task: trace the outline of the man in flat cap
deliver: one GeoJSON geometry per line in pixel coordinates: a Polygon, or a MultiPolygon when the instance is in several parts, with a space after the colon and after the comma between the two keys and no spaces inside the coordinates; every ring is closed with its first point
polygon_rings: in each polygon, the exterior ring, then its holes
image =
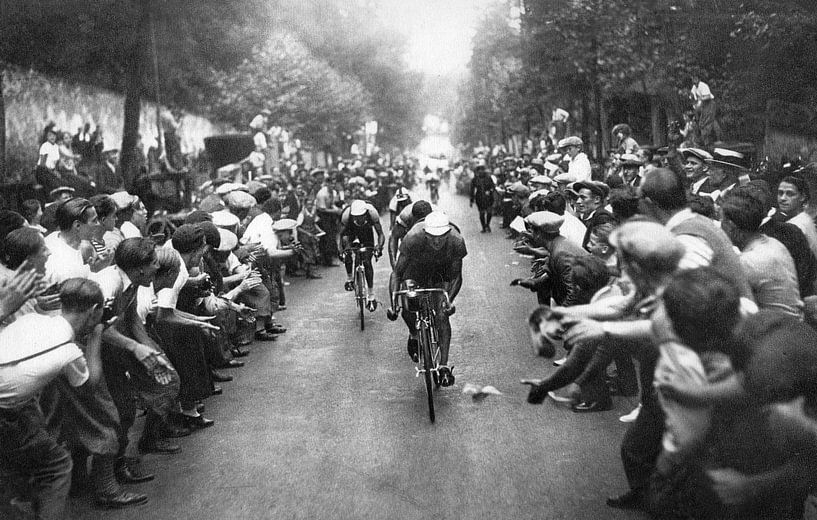
{"type": "Polygon", "coordinates": [[[568,171],[564,173],[561,173],[554,178],[555,181],[561,183],[569,183],[590,180],[592,171],[590,162],[588,156],[583,151],[583,141],[578,136],[571,136],[563,139],[559,142],[557,147],[560,153],[566,153],[569,158],[568,171]]]}
{"type": "Polygon", "coordinates": [[[678,149],[683,159],[683,169],[686,175],[690,193],[694,195],[707,195],[714,191],[709,175],[709,169],[706,161],[713,159],[711,154],[705,150],[697,148],[678,149]]]}
{"type": "Polygon", "coordinates": [[[559,233],[565,217],[548,211],[540,211],[529,214],[525,221],[530,233],[529,238],[514,248],[517,252],[534,256],[532,267],[532,276],[527,279],[516,279],[511,282],[512,286],[521,286],[536,292],[539,304],[550,305],[552,299],[559,305],[567,306],[576,304],[578,291],[572,280],[572,261],[574,257],[590,255],[588,252],[568,240],[559,233]]]}
{"type": "Polygon", "coordinates": [[[615,217],[605,208],[610,189],[604,182],[592,181],[587,181],[574,183],[572,190],[577,194],[576,209],[579,216],[586,227],[586,231],[582,243],[582,247],[586,249],[590,234],[590,230],[598,224],[616,222],[615,217]]]}

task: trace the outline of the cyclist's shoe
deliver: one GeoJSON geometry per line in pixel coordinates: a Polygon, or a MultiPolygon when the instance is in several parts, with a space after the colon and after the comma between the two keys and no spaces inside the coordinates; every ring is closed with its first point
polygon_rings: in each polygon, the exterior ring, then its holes
{"type": "Polygon", "coordinates": [[[371,300],[367,300],[366,306],[367,308],[370,312],[374,312],[377,308],[377,301],[373,299],[371,300]]]}
{"type": "Polygon", "coordinates": [[[396,321],[398,317],[398,312],[392,308],[390,306],[386,311],[387,318],[391,321],[396,321]]]}
{"type": "Polygon", "coordinates": [[[446,365],[440,365],[437,370],[439,378],[440,386],[445,387],[452,386],[455,382],[455,378],[452,372],[451,368],[446,365]]]}
{"type": "Polygon", "coordinates": [[[412,360],[416,363],[419,359],[418,350],[419,344],[418,340],[415,338],[409,338],[407,343],[407,347],[408,353],[412,360]]]}
{"type": "Polygon", "coordinates": [[[354,289],[354,282],[350,280],[348,281],[346,281],[344,285],[344,289],[347,291],[353,291],[354,289]]]}

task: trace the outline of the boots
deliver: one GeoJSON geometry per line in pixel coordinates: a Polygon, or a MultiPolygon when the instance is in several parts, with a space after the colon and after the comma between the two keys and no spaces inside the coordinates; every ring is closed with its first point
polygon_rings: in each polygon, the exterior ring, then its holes
{"type": "Polygon", "coordinates": [[[115,457],[109,456],[95,455],[93,459],[91,475],[94,487],[95,503],[99,508],[122,508],[134,505],[144,504],[148,501],[148,497],[143,494],[133,493],[125,491],[120,485],[116,477],[114,468],[115,462],[115,457]]]}

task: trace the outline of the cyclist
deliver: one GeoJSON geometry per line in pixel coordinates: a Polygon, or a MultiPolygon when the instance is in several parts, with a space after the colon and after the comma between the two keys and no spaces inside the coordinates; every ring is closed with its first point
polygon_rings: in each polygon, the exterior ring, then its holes
{"type": "MultiPolygon", "coordinates": [[[[396,320],[396,293],[404,280],[412,279],[419,288],[442,288],[446,290],[452,303],[460,290],[462,283],[462,260],[467,254],[465,242],[459,232],[450,223],[447,215],[439,210],[429,214],[424,221],[419,223],[412,228],[403,240],[390,282],[391,306],[387,314],[389,319],[396,320]]],[[[451,386],[455,379],[450,368],[447,364],[451,335],[449,316],[453,309],[447,307],[445,299],[437,294],[438,325],[438,338],[440,350],[440,366],[438,370],[441,386],[451,386]]],[[[413,360],[418,361],[418,343],[415,316],[404,308],[402,315],[409,329],[410,334],[407,344],[408,353],[413,360]]]]}
{"type": "MultiPolygon", "coordinates": [[[[382,253],[385,237],[381,226],[378,212],[372,205],[362,200],[354,200],[351,205],[344,209],[341,216],[341,233],[342,246],[345,251],[355,240],[359,241],[362,247],[375,249],[374,253],[379,258],[382,253]],[[377,245],[375,246],[375,231],[377,235],[377,245]]],[[[376,304],[373,287],[373,273],[372,258],[373,252],[369,250],[360,254],[364,265],[367,288],[367,309],[372,312],[376,309],[376,304]]],[[[344,286],[345,290],[350,291],[354,290],[353,273],[353,254],[345,254],[344,259],[347,275],[347,280],[344,286]]]]}
{"type": "Polygon", "coordinates": [[[421,221],[433,211],[430,203],[424,200],[419,200],[410,204],[403,209],[396,218],[390,232],[388,248],[390,263],[393,269],[397,256],[400,242],[417,222],[421,221]]]}
{"type": "Polygon", "coordinates": [[[425,180],[427,188],[429,191],[431,202],[435,204],[439,201],[439,187],[441,179],[440,177],[439,170],[437,171],[430,171],[426,176],[425,180]]]}
{"type": "Polygon", "coordinates": [[[390,214],[390,226],[393,227],[397,216],[401,213],[404,208],[412,203],[412,200],[409,193],[402,184],[402,181],[398,181],[396,190],[394,196],[390,199],[388,207],[390,214]]]}

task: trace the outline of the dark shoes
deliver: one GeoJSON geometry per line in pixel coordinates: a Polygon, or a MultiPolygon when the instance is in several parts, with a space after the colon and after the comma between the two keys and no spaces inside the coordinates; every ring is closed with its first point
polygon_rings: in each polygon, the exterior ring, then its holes
{"type": "Polygon", "coordinates": [[[419,360],[418,354],[418,350],[419,344],[417,339],[413,338],[409,338],[407,344],[407,348],[408,354],[415,363],[419,360]]]}
{"type": "Polygon", "coordinates": [[[97,494],[95,498],[95,503],[97,507],[108,509],[117,509],[147,503],[148,497],[143,494],[133,493],[121,490],[119,492],[111,494],[97,494]]]}
{"type": "Polygon", "coordinates": [[[143,439],[139,444],[139,450],[143,453],[154,453],[175,454],[180,452],[181,450],[180,446],[164,439],[157,439],[147,440],[143,439]]]}
{"type": "Polygon", "coordinates": [[[371,312],[372,312],[376,311],[377,307],[377,301],[375,300],[368,300],[366,303],[366,308],[371,312]]]}
{"type": "Polygon", "coordinates": [[[354,282],[350,280],[351,281],[346,281],[344,285],[344,289],[347,291],[353,291],[354,289],[354,282]]]}
{"type": "Polygon", "coordinates": [[[274,334],[266,330],[260,330],[255,333],[255,339],[259,341],[274,341],[278,338],[274,334]]]}
{"type": "Polygon", "coordinates": [[[195,417],[187,415],[183,415],[184,419],[186,423],[190,428],[197,429],[203,429],[214,425],[214,420],[208,419],[201,415],[195,417]]]}
{"type": "Polygon", "coordinates": [[[542,404],[548,395],[548,391],[546,386],[539,384],[541,385],[532,385],[527,398],[527,402],[531,404],[542,404]]]}
{"type": "Polygon", "coordinates": [[[223,389],[220,387],[216,386],[213,388],[212,395],[222,395],[223,393],[223,389]]]}
{"type": "Polygon", "coordinates": [[[593,401],[584,401],[574,405],[570,408],[576,413],[585,413],[607,411],[612,409],[612,400],[608,399],[609,400],[593,401]]]}
{"type": "Polygon", "coordinates": [[[239,368],[244,366],[244,363],[240,361],[234,359],[227,362],[219,368],[239,368]]]}
{"type": "Polygon", "coordinates": [[[613,508],[633,510],[644,509],[645,506],[643,493],[638,490],[630,490],[623,494],[615,497],[607,498],[606,505],[613,508]]]}
{"type": "Polygon", "coordinates": [[[212,370],[211,373],[211,377],[214,382],[228,382],[233,380],[233,377],[229,375],[224,374],[214,370],[212,370]]]}
{"type": "Polygon", "coordinates": [[[274,324],[271,326],[265,328],[266,332],[274,334],[282,334],[287,332],[287,328],[286,328],[279,324],[274,324]]]}
{"type": "Polygon", "coordinates": [[[231,348],[231,352],[234,357],[246,357],[249,353],[246,351],[241,350],[238,346],[231,348]]]}
{"type": "Polygon", "coordinates": [[[130,457],[124,457],[117,460],[114,471],[118,481],[123,484],[136,484],[151,481],[156,477],[153,474],[141,472],[140,463],[138,459],[130,457]]]}
{"type": "Polygon", "coordinates": [[[167,438],[178,438],[188,436],[192,433],[188,428],[181,426],[176,426],[169,423],[165,423],[161,430],[161,436],[167,438]]]}
{"type": "Polygon", "coordinates": [[[322,279],[322,276],[318,274],[313,273],[309,273],[305,275],[307,279],[322,279]]]}

